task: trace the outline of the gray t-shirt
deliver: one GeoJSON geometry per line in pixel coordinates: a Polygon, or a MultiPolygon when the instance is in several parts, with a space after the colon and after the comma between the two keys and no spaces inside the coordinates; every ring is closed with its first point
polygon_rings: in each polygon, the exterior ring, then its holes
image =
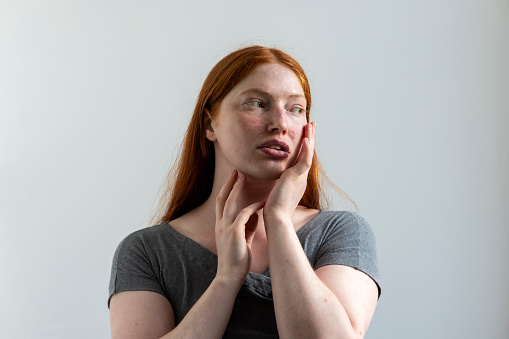
{"type": "MultiPolygon", "coordinates": [[[[204,247],[173,229],[167,222],[131,233],[119,245],[114,256],[109,287],[109,299],[115,293],[140,290],[156,292],[166,297],[172,305],[175,318],[175,324],[179,324],[190,309],[206,290],[216,275],[217,267],[217,256],[204,247]]],[[[364,218],[353,212],[320,211],[315,217],[296,232],[311,265],[315,270],[322,266],[336,264],[350,266],[366,273],[379,285],[379,278],[374,235],[371,228],[364,218]]],[[[249,273],[237,296],[224,338],[278,338],[274,309],[269,267],[261,274],[249,273]]]]}

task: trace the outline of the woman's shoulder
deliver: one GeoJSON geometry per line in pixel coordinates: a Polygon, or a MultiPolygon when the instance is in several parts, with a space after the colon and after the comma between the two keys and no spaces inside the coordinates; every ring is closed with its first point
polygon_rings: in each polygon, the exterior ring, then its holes
{"type": "Polygon", "coordinates": [[[375,235],[371,226],[365,218],[358,213],[353,211],[321,211],[310,223],[308,230],[309,235],[302,235],[314,240],[319,244],[316,258],[316,262],[313,267],[316,269],[322,266],[334,264],[350,266],[366,273],[379,285],[379,276],[375,235]]]}
{"type": "Polygon", "coordinates": [[[327,233],[329,234],[333,233],[335,234],[340,233],[344,234],[349,233],[354,233],[372,236],[373,232],[371,226],[366,219],[357,212],[345,210],[338,211],[328,210],[320,210],[305,224],[302,230],[304,233],[313,232],[327,233]]]}
{"type": "Polygon", "coordinates": [[[348,210],[320,210],[319,215],[321,219],[332,221],[336,223],[343,224],[368,224],[367,220],[357,212],[348,210]]]}
{"type": "Polygon", "coordinates": [[[119,243],[117,248],[117,252],[123,249],[129,248],[132,249],[143,249],[154,245],[164,239],[172,238],[172,230],[166,221],[159,224],[143,228],[132,232],[125,236],[119,243]]]}
{"type": "Polygon", "coordinates": [[[126,236],[125,239],[148,239],[156,237],[164,233],[167,233],[170,229],[168,222],[161,222],[160,224],[145,227],[138,230],[136,230],[126,236]]]}

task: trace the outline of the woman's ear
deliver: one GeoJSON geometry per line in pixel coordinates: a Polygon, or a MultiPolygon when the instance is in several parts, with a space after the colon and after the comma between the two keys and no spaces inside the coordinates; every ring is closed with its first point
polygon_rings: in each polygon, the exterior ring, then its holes
{"type": "Polygon", "coordinates": [[[214,132],[210,126],[209,128],[207,128],[205,132],[206,134],[206,138],[211,141],[212,141],[212,142],[217,140],[217,139],[214,132]]]}
{"type": "Polygon", "coordinates": [[[211,141],[215,141],[217,140],[214,130],[212,126],[212,118],[208,110],[206,108],[204,111],[206,115],[205,120],[205,126],[206,124],[205,130],[206,138],[211,141]]]}

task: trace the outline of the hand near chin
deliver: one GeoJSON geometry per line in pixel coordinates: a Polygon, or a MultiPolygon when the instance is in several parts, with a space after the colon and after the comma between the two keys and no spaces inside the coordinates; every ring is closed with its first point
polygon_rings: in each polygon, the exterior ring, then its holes
{"type": "Polygon", "coordinates": [[[268,218],[291,218],[301,199],[306,189],[308,173],[312,164],[314,149],[315,123],[309,123],[304,126],[303,137],[302,139],[300,153],[295,164],[284,171],[271,192],[265,204],[263,214],[265,221],[268,218]]]}
{"type": "Polygon", "coordinates": [[[245,175],[237,173],[236,169],[226,181],[216,199],[216,220],[215,233],[218,261],[217,276],[226,278],[230,281],[237,281],[241,285],[249,272],[251,267],[251,246],[255,231],[257,226],[258,216],[256,212],[263,207],[264,201],[252,204],[238,211],[238,199],[244,185],[245,175]]]}

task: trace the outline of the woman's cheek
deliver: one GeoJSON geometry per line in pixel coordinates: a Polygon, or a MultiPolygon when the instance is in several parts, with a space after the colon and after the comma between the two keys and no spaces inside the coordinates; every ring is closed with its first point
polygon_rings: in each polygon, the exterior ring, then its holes
{"type": "MultiPolygon", "coordinates": [[[[300,139],[300,137],[298,130],[294,128],[290,129],[289,130],[289,136],[291,140],[296,140],[300,139]]],[[[300,133],[301,135],[302,133],[302,132],[300,133]]]]}
{"type": "Polygon", "coordinates": [[[251,116],[249,117],[243,121],[244,128],[247,132],[251,132],[258,131],[262,128],[264,127],[264,122],[262,117],[256,116],[251,116]]]}
{"type": "Polygon", "coordinates": [[[288,131],[290,139],[299,141],[302,137],[304,129],[305,124],[297,124],[290,126],[288,131]]]}

